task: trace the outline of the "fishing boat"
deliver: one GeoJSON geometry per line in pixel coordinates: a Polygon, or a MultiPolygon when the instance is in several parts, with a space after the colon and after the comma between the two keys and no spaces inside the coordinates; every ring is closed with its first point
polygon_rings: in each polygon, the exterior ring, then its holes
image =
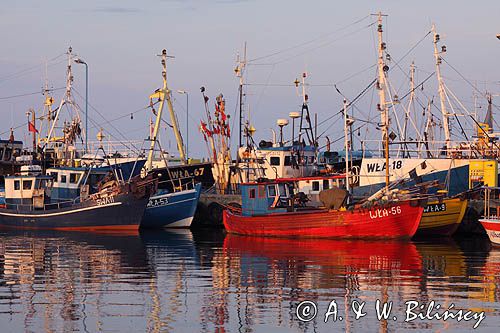
{"type": "Polygon", "coordinates": [[[367,201],[362,204],[346,206],[347,192],[339,189],[331,189],[324,192],[326,197],[330,196],[334,201],[325,200],[326,209],[307,207],[293,191],[293,179],[277,179],[271,181],[242,184],[242,204],[241,211],[231,208],[225,210],[223,217],[224,226],[229,233],[264,236],[348,238],[411,238],[416,232],[423,213],[425,200],[409,195],[402,194],[389,200],[386,196],[383,200],[375,201],[367,201]]]}
{"type": "Polygon", "coordinates": [[[500,191],[500,187],[483,187],[485,196],[484,201],[484,217],[478,220],[484,228],[491,242],[495,245],[500,245],[500,197],[499,195],[500,191]]]}
{"type": "Polygon", "coordinates": [[[22,167],[20,174],[5,177],[5,205],[0,210],[0,227],[28,229],[44,229],[89,231],[94,230],[131,230],[138,229],[150,195],[156,191],[156,182],[151,176],[142,180],[138,177],[127,182],[120,181],[104,178],[100,184],[97,192],[90,194],[87,187],[82,187],[79,197],[68,200],[54,200],[50,197],[54,177],[42,173],[41,167],[34,165],[22,167]]]}
{"type": "Polygon", "coordinates": [[[444,198],[434,201],[429,201],[424,209],[423,216],[416,234],[434,235],[437,236],[450,236],[454,234],[462,221],[466,211],[468,203],[468,199],[458,197],[456,198],[444,198]]]}
{"type": "MultiPolygon", "coordinates": [[[[150,198],[143,218],[141,224],[141,228],[171,228],[190,227],[195,214],[202,187],[202,182],[196,182],[193,176],[184,169],[185,175],[180,175],[172,176],[173,171],[169,167],[159,168],[155,168],[153,164],[156,144],[159,146],[158,137],[165,101],[169,107],[174,124],[177,121],[171,105],[170,92],[167,85],[167,51],[164,49],[160,55],[161,59],[163,84],[162,88],[156,90],[150,97],[152,106],[154,98],[159,104],[158,111],[155,111],[156,119],[150,138],[150,146],[148,152],[146,161],[141,171],[141,177],[145,177],[152,176],[158,180],[158,191],[150,198]]],[[[177,130],[175,135],[181,137],[177,130]]],[[[179,149],[183,148],[179,144],[179,149]]]]}

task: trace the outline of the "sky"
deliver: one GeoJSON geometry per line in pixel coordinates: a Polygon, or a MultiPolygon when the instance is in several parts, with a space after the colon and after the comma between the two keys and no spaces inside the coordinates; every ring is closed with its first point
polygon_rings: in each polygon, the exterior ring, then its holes
{"type": "MultiPolygon", "coordinates": [[[[472,84],[476,86],[477,104],[483,106],[477,113],[484,114],[484,92],[500,93],[500,41],[494,37],[500,32],[500,2],[494,0],[474,1],[388,1],[204,0],[94,0],[78,1],[56,0],[0,1],[0,37],[3,43],[0,58],[0,138],[7,138],[10,127],[17,127],[15,137],[27,141],[26,111],[30,108],[40,111],[44,97],[39,93],[47,78],[50,87],[59,88],[65,85],[65,64],[63,55],[69,47],[89,65],[90,141],[94,140],[99,127],[103,127],[111,140],[141,140],[147,136],[151,112],[147,110],[134,113],[133,119],[127,115],[148,106],[148,96],[161,85],[161,67],[157,56],[164,47],[175,58],[168,61],[168,76],[181,129],[186,138],[186,123],[189,130],[189,152],[192,157],[207,156],[206,147],[198,129],[199,122],[204,116],[204,106],[199,87],[204,86],[210,99],[210,108],[219,92],[225,96],[228,112],[233,115],[237,105],[238,78],[234,74],[237,53],[242,53],[245,42],[247,46],[246,97],[246,112],[256,129],[256,141],[271,139],[271,127],[277,131],[276,119],[286,117],[290,111],[300,111],[301,99],[292,82],[306,70],[311,113],[318,113],[320,134],[327,135],[334,141],[342,135],[342,122],[335,115],[342,106],[342,97],[333,87],[333,83],[349,99],[353,98],[375,77],[376,49],[376,27],[372,13],[384,12],[384,38],[392,58],[390,81],[401,96],[409,89],[407,74],[411,61],[415,61],[417,68],[416,78],[418,82],[434,71],[432,37],[427,33],[434,22],[447,49],[442,70],[447,85],[472,113],[474,103],[472,84]],[[189,93],[189,115],[186,120],[186,96],[177,94],[178,89],[189,93]],[[107,121],[121,117],[110,125],[107,121]]],[[[84,110],[85,78],[84,66],[74,64],[75,100],[84,110]]],[[[376,97],[371,92],[351,111],[358,116],[376,117],[376,97]]],[[[174,137],[170,129],[163,129],[161,134],[164,148],[176,154],[174,137]]],[[[438,95],[434,77],[424,84],[427,99],[438,95]]],[[[366,127],[359,134],[359,138],[378,139],[377,130],[366,127]]],[[[59,101],[63,90],[53,91],[54,98],[59,101]]]]}

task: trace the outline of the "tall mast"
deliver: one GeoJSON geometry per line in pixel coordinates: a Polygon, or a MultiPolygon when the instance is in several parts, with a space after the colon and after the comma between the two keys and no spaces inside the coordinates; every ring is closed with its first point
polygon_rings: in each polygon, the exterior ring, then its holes
{"type": "Polygon", "coordinates": [[[404,158],[405,154],[409,157],[409,153],[407,143],[407,136],[408,124],[411,119],[410,116],[410,112],[412,108],[415,92],[414,94],[415,87],[415,83],[414,79],[415,73],[415,66],[413,60],[410,66],[410,94],[408,106],[405,113],[405,120],[404,124],[402,141],[404,142],[404,146],[405,148],[403,152],[403,156],[404,158]]]}
{"type": "Polygon", "coordinates": [[[169,110],[171,123],[174,133],[176,140],[179,153],[181,161],[185,164],[187,163],[184,147],[183,139],[180,132],[179,127],[178,121],[175,113],[173,107],[170,93],[172,92],[168,89],[167,80],[167,73],[166,58],[175,58],[172,56],[166,56],[166,50],[162,50],[162,62],[163,70],[162,74],[163,78],[163,90],[164,98],[166,98],[167,104],[169,110]]]}
{"type": "Polygon", "coordinates": [[[71,66],[73,58],[72,47],[69,47],[68,52],[66,53],[68,57],[67,72],[66,89],[64,97],[62,98],[54,118],[47,136],[47,140],[44,147],[44,151],[49,144],[54,131],[55,126],[57,122],[61,111],[64,104],[71,101],[71,92],[73,80],[72,70],[72,66],[71,66]]]}
{"type": "Polygon", "coordinates": [[[242,147],[243,123],[243,98],[244,72],[246,65],[247,61],[246,56],[247,51],[246,50],[246,41],[244,44],[244,50],[243,59],[241,60],[238,54],[237,61],[237,66],[235,69],[236,76],[239,78],[239,143],[238,147],[242,147]]]}
{"type": "MultiPolygon", "coordinates": [[[[167,104],[170,100],[167,85],[167,79],[166,64],[167,58],[173,58],[167,55],[167,52],[164,48],[161,55],[158,55],[161,57],[162,71],[163,87],[155,92],[154,94],[150,95],[150,99],[156,98],[160,101],[159,106],[157,113],[154,128],[151,137],[151,142],[150,147],[144,169],[145,169],[146,173],[153,169],[152,164],[155,146],[156,144],[160,127],[164,104],[166,95],[167,97],[167,104]]],[[[184,156],[181,144],[180,152],[182,151],[181,160],[184,156]]]]}
{"type": "Polygon", "coordinates": [[[378,78],[379,102],[379,110],[381,114],[382,137],[384,145],[385,166],[385,177],[386,189],[389,184],[389,132],[389,121],[388,110],[385,93],[386,87],[386,73],[389,68],[385,63],[384,52],[386,48],[386,44],[383,40],[383,32],[382,17],[385,16],[380,12],[377,14],[378,18],[378,78]]]}
{"type": "Polygon", "coordinates": [[[348,132],[348,124],[347,105],[347,101],[345,98],[343,102],[344,122],[344,132],[345,140],[344,138],[345,152],[345,169],[346,189],[349,193],[350,191],[349,176],[349,152],[350,148],[348,132]]]}
{"type": "Polygon", "coordinates": [[[436,65],[436,74],[438,82],[438,88],[440,99],[440,103],[442,116],[443,126],[447,151],[447,155],[450,155],[451,144],[450,137],[449,118],[450,114],[447,112],[446,103],[446,98],[445,89],[441,74],[440,67],[442,60],[440,55],[446,51],[446,48],[443,44],[441,51],[438,50],[437,44],[440,40],[440,36],[436,31],[434,23],[432,26],[432,30],[434,37],[433,43],[434,45],[434,54],[436,65]]]}

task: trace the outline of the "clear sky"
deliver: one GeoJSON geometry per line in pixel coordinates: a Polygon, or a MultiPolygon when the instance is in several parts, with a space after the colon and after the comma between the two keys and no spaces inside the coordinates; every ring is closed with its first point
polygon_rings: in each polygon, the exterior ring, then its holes
{"type": "MultiPolygon", "coordinates": [[[[304,70],[309,73],[309,90],[311,111],[318,114],[320,121],[335,113],[341,107],[342,97],[329,85],[336,83],[344,94],[352,98],[374,78],[374,69],[367,70],[346,81],[350,76],[376,63],[375,26],[367,27],[375,19],[366,15],[380,11],[389,15],[384,21],[387,46],[394,60],[401,57],[430,31],[431,22],[435,22],[448,51],[445,59],[480,89],[500,93],[500,41],[494,37],[500,32],[500,2],[495,0],[472,1],[389,1],[203,0],[94,0],[78,1],[56,0],[0,1],[0,37],[3,43],[0,58],[0,105],[1,111],[0,138],[8,137],[4,132],[25,121],[27,108],[41,109],[43,100],[41,95],[12,98],[7,97],[40,91],[45,81],[44,62],[60,55],[71,45],[74,51],[90,65],[90,103],[109,120],[137,110],[147,105],[149,94],[161,85],[161,69],[157,55],[164,47],[175,57],[169,64],[169,83],[172,90],[183,89],[190,93],[190,155],[207,155],[197,126],[204,111],[199,87],[205,86],[212,102],[217,94],[223,93],[231,115],[236,107],[238,81],[233,72],[236,55],[247,41],[249,59],[255,59],[282,50],[288,50],[273,56],[254,61],[248,68],[247,83],[268,85],[249,85],[247,100],[257,140],[268,139],[277,119],[300,109],[301,102],[292,83],[304,70]]],[[[432,37],[428,36],[398,64],[402,68],[390,73],[394,86],[403,94],[409,84],[403,72],[407,72],[412,59],[417,63],[417,81],[433,71],[432,37]]],[[[145,111],[112,124],[132,140],[147,137],[149,113],[145,111]]],[[[454,71],[444,64],[443,72],[449,86],[468,107],[472,107],[473,89],[454,71]]],[[[65,64],[61,56],[48,64],[49,85],[55,88],[64,86],[65,64]]],[[[176,108],[183,132],[186,124],[185,96],[174,94],[176,108]]],[[[84,96],[85,82],[83,66],[74,65],[76,91],[84,96]]],[[[342,125],[338,122],[322,126],[332,139],[341,135],[342,125]]],[[[375,108],[370,94],[357,108],[373,116],[375,108]]],[[[170,133],[162,138],[165,146],[175,150],[174,136],[170,133]]],[[[432,78],[425,87],[429,96],[438,95],[432,78]]],[[[26,138],[26,126],[15,131],[16,138],[26,138]]],[[[104,120],[91,109],[91,119],[102,124],[104,120]]],[[[90,140],[94,140],[97,130],[91,127],[90,140]]],[[[107,126],[117,140],[124,138],[107,126]]],[[[77,102],[83,107],[85,102],[77,95],[77,102]]],[[[56,91],[53,96],[58,100],[62,91],[56,91]]]]}

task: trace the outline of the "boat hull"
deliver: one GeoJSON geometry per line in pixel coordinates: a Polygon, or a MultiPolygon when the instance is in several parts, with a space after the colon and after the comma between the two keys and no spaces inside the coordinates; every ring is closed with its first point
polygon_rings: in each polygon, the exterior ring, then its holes
{"type": "Polygon", "coordinates": [[[138,199],[131,193],[119,194],[104,202],[101,200],[88,200],[82,203],[73,204],[67,207],[61,207],[57,209],[37,210],[22,210],[12,209],[11,205],[7,205],[7,208],[0,209],[0,227],[6,228],[27,229],[44,229],[85,231],[126,230],[137,230],[145,209],[147,203],[148,197],[138,199]]]}
{"type": "Polygon", "coordinates": [[[201,183],[196,184],[194,189],[184,191],[151,196],[140,225],[141,228],[189,228],[192,222],[197,206],[201,190],[201,183]]]}
{"type": "Polygon", "coordinates": [[[349,238],[410,238],[415,234],[423,213],[423,208],[415,202],[406,201],[379,207],[375,207],[368,209],[357,208],[352,211],[329,210],[319,210],[270,214],[259,216],[244,216],[236,214],[228,210],[224,211],[223,220],[226,230],[231,233],[249,235],[295,237],[349,238]]]}
{"type": "Polygon", "coordinates": [[[445,199],[440,202],[436,201],[429,202],[425,208],[417,233],[417,234],[421,234],[441,236],[450,236],[454,234],[459,226],[465,214],[468,201],[457,198],[448,198],[450,199],[445,199]]]}
{"type": "Polygon", "coordinates": [[[479,219],[479,221],[482,225],[486,231],[487,234],[491,242],[496,245],[500,245],[500,219],[496,218],[492,218],[486,219],[487,218],[483,219],[479,219]]]}

